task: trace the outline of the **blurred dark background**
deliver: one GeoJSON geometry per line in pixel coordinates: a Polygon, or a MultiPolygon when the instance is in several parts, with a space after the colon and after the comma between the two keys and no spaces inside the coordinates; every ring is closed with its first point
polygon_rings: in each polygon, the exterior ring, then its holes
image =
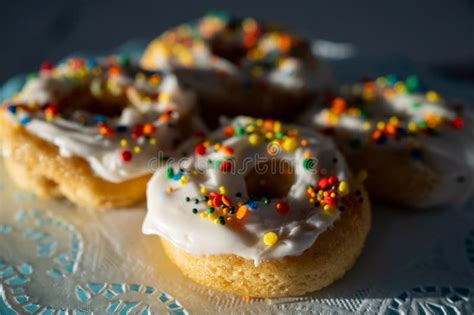
{"type": "Polygon", "coordinates": [[[74,0],[28,1],[22,0],[10,1],[2,0],[0,15],[0,35],[3,40],[0,50],[0,83],[17,73],[32,71],[44,60],[55,61],[72,52],[82,51],[99,52],[111,49],[132,38],[151,39],[166,28],[197,17],[211,9],[227,10],[238,15],[251,15],[269,20],[276,20],[309,37],[351,43],[368,54],[381,55],[401,55],[445,73],[450,74],[464,80],[474,80],[474,0],[450,0],[344,1],[340,0],[324,1],[259,1],[243,0],[231,2],[217,1],[191,1],[173,0],[169,1],[143,0],[116,1],[108,0],[74,0]]]}

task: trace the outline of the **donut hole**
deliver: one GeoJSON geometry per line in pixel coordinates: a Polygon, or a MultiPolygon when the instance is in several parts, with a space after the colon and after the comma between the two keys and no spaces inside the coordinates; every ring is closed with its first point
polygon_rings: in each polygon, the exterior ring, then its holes
{"type": "Polygon", "coordinates": [[[261,198],[280,199],[286,197],[295,181],[295,174],[293,165],[287,160],[273,159],[272,160],[258,163],[246,174],[245,179],[248,195],[257,198],[261,198]]]}
{"type": "Polygon", "coordinates": [[[59,110],[65,118],[72,118],[77,111],[84,112],[93,115],[102,115],[111,118],[118,117],[128,105],[127,96],[123,93],[113,94],[105,88],[101,88],[98,92],[93,92],[92,85],[85,85],[74,89],[70,92],[66,94],[57,101],[59,110]]]}

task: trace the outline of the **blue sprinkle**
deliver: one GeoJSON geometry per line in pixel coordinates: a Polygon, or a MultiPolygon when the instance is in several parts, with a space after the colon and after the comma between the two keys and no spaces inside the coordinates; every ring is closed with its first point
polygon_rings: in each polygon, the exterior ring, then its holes
{"type": "Polygon", "coordinates": [[[96,115],[94,118],[95,122],[106,122],[107,120],[107,118],[103,115],[96,115]]]}
{"type": "Polygon", "coordinates": [[[180,180],[181,178],[184,174],[180,172],[181,173],[176,173],[178,174],[174,175],[172,179],[175,180],[180,180]]]}
{"type": "Polygon", "coordinates": [[[126,131],[128,130],[127,126],[120,125],[116,127],[116,131],[120,133],[128,132],[126,131]]]}
{"type": "Polygon", "coordinates": [[[86,61],[86,63],[87,67],[91,69],[96,67],[97,65],[97,63],[95,59],[93,58],[88,58],[86,61]]]}
{"type": "Polygon", "coordinates": [[[25,125],[29,123],[31,120],[32,119],[31,116],[27,115],[23,116],[19,121],[19,122],[21,125],[25,125]]]}
{"type": "Polygon", "coordinates": [[[7,109],[11,114],[15,115],[17,112],[17,106],[13,105],[9,105],[7,108],[7,109]]]}
{"type": "Polygon", "coordinates": [[[391,74],[386,77],[388,85],[390,86],[394,86],[396,84],[397,80],[398,80],[396,75],[391,74]]]}
{"type": "Polygon", "coordinates": [[[246,205],[250,210],[254,210],[258,208],[258,203],[255,201],[253,200],[249,200],[245,202],[244,205],[246,205]]]}

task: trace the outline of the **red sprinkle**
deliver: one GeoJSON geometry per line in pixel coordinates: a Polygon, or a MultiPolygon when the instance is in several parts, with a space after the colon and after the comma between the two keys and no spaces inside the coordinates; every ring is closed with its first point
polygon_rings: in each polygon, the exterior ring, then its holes
{"type": "Polygon", "coordinates": [[[132,158],[132,154],[131,152],[127,150],[123,150],[121,153],[121,159],[126,162],[130,161],[132,158]]]}
{"type": "Polygon", "coordinates": [[[277,202],[276,205],[276,210],[280,215],[284,215],[289,212],[289,205],[285,202],[277,202]]]}
{"type": "Polygon", "coordinates": [[[335,186],[339,184],[339,181],[337,177],[335,176],[330,176],[328,179],[328,184],[331,186],[335,186]]]}
{"type": "Polygon", "coordinates": [[[220,207],[222,204],[222,199],[221,195],[217,194],[212,198],[212,202],[215,207],[220,207]]]}
{"type": "Polygon", "coordinates": [[[323,189],[323,190],[329,186],[328,178],[324,177],[322,177],[319,181],[318,185],[318,189],[323,189]]]}
{"type": "Polygon", "coordinates": [[[49,72],[53,69],[53,65],[51,63],[47,62],[43,62],[40,67],[40,71],[43,72],[49,72]]]}
{"type": "Polygon", "coordinates": [[[195,147],[195,152],[196,154],[201,156],[206,154],[206,147],[202,144],[197,144],[195,147]]]}
{"type": "Polygon", "coordinates": [[[232,168],[232,163],[229,161],[224,161],[220,166],[220,168],[221,172],[226,173],[230,172],[232,168]]]}
{"type": "Polygon", "coordinates": [[[457,129],[462,129],[464,125],[464,119],[461,117],[456,117],[452,122],[453,126],[457,129]]]}

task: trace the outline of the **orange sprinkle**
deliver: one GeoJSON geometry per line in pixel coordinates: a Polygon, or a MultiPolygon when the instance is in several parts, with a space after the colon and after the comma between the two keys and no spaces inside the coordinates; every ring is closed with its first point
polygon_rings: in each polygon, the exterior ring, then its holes
{"type": "Polygon", "coordinates": [[[233,136],[235,131],[233,126],[228,126],[224,128],[224,133],[226,137],[231,137],[233,136]]]}
{"type": "Polygon", "coordinates": [[[149,135],[153,134],[156,130],[156,127],[151,123],[146,123],[143,127],[143,132],[145,135],[149,135]]]}
{"type": "Polygon", "coordinates": [[[236,213],[236,217],[240,220],[244,219],[248,214],[249,211],[247,206],[243,205],[239,207],[236,213]]]}
{"type": "Polygon", "coordinates": [[[285,52],[289,50],[291,48],[292,44],[292,37],[286,34],[281,34],[278,41],[278,45],[281,51],[285,52]]]}
{"type": "Polygon", "coordinates": [[[171,120],[171,113],[166,113],[162,114],[159,118],[160,121],[164,121],[166,122],[171,120]]]}
{"type": "Polygon", "coordinates": [[[243,297],[245,302],[250,302],[252,299],[252,297],[248,295],[247,295],[243,297]]]}
{"type": "Polygon", "coordinates": [[[108,72],[110,76],[115,76],[120,75],[121,71],[121,69],[117,66],[113,66],[109,68],[108,72]]]}
{"type": "Polygon", "coordinates": [[[227,196],[223,195],[222,195],[221,199],[224,205],[227,205],[225,206],[229,207],[231,206],[231,202],[229,198],[227,196]]]}
{"type": "Polygon", "coordinates": [[[222,146],[221,149],[222,152],[227,155],[231,155],[235,152],[234,151],[231,147],[227,146],[222,146]]]}
{"type": "Polygon", "coordinates": [[[339,97],[338,97],[334,99],[331,104],[331,109],[335,114],[339,115],[345,112],[347,103],[346,102],[343,98],[339,97]]]}

